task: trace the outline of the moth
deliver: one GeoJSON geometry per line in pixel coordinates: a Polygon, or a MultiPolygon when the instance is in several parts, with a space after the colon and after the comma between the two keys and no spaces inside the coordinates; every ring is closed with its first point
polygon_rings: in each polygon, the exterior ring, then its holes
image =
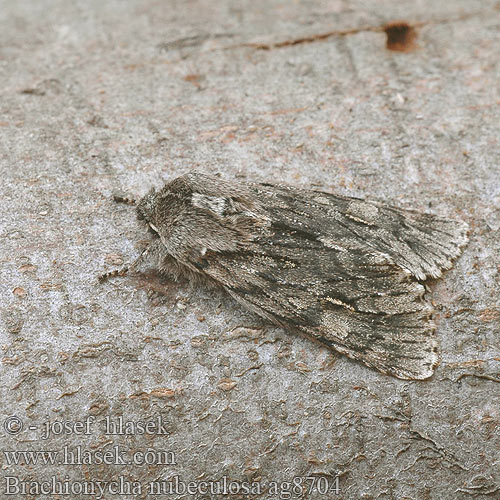
{"type": "Polygon", "coordinates": [[[438,357],[431,306],[425,299],[423,282],[430,278],[438,278],[460,254],[468,239],[467,223],[394,207],[377,202],[278,184],[249,182],[235,183],[199,172],[192,172],[172,180],[159,190],[152,189],[137,204],[138,218],[145,221],[154,234],[154,239],[143,253],[131,266],[102,275],[101,280],[136,269],[150,258],[160,272],[176,279],[182,276],[221,287],[245,307],[288,331],[302,333],[345,355],[384,373],[403,379],[425,379],[431,376],[438,362],[438,357]]]}

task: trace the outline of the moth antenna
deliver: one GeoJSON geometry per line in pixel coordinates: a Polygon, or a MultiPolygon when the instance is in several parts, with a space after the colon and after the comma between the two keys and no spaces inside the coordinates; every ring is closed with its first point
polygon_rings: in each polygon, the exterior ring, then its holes
{"type": "Polygon", "coordinates": [[[116,277],[119,276],[124,276],[128,273],[130,268],[128,266],[124,266],[124,267],[105,273],[99,276],[98,279],[99,283],[102,283],[106,281],[110,278],[116,277]]]}
{"type": "Polygon", "coordinates": [[[118,194],[114,194],[116,195],[113,195],[113,200],[118,203],[122,203],[130,205],[135,205],[137,204],[137,200],[128,196],[123,196],[118,194]]]}
{"type": "Polygon", "coordinates": [[[106,281],[110,278],[116,277],[118,276],[122,277],[130,273],[135,271],[140,264],[145,260],[150,253],[156,251],[158,243],[155,242],[148,245],[142,252],[134,261],[131,265],[120,268],[103,274],[98,277],[99,284],[106,281]]]}

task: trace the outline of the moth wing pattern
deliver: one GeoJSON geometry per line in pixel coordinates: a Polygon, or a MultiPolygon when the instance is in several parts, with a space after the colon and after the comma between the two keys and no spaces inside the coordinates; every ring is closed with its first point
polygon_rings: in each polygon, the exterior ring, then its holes
{"type": "Polygon", "coordinates": [[[220,261],[206,271],[219,280],[230,279],[224,287],[234,298],[259,314],[288,330],[300,331],[342,353],[382,372],[404,379],[422,379],[430,377],[438,361],[437,346],[434,334],[434,326],[430,317],[432,310],[422,299],[425,287],[415,281],[383,255],[375,253],[368,254],[358,253],[354,258],[355,265],[348,263],[339,255],[333,259],[329,251],[322,252],[319,247],[313,251],[308,265],[301,264],[300,269],[294,269],[294,258],[280,256],[279,251],[264,259],[269,267],[282,267],[277,276],[273,271],[259,272],[257,277],[242,273],[243,261],[236,259],[224,262],[223,270],[220,261]],[[328,269],[334,259],[338,272],[336,276],[321,274],[325,265],[328,269]],[[289,267],[285,283],[282,270],[283,265],[289,267]],[[269,293],[276,285],[280,285],[280,293],[269,293]]]}
{"type": "Polygon", "coordinates": [[[346,249],[359,248],[371,249],[389,255],[397,265],[406,270],[419,280],[441,277],[442,271],[452,267],[453,260],[459,256],[468,239],[468,225],[461,221],[456,221],[417,211],[401,209],[373,201],[296,188],[289,186],[276,186],[263,184],[258,189],[260,198],[268,200],[267,206],[273,215],[291,228],[299,231],[305,228],[308,233],[316,234],[326,244],[339,245],[346,249]],[[272,190],[265,190],[269,186],[272,190]]]}
{"type": "MultiPolygon", "coordinates": [[[[424,286],[419,282],[430,277],[437,278],[450,267],[467,240],[467,226],[463,223],[373,202],[281,185],[249,183],[234,184],[199,173],[191,173],[174,180],[152,198],[144,201],[143,206],[154,207],[145,216],[157,230],[165,250],[163,258],[194,274],[200,274],[224,288],[231,296],[251,310],[288,330],[299,331],[342,353],[382,372],[404,379],[424,379],[431,376],[438,362],[437,346],[429,303],[424,300],[424,286]]],[[[160,263],[160,268],[168,272],[168,266],[160,263]]]]}

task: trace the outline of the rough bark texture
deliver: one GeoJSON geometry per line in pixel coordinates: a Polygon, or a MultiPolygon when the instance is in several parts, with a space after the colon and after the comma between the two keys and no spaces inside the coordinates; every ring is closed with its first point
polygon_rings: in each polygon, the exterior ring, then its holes
{"type": "MultiPolygon", "coordinates": [[[[31,488],[53,477],[72,486],[118,479],[142,484],[142,493],[117,495],[106,491],[102,498],[176,498],[182,495],[151,495],[148,482],[179,476],[181,481],[254,480],[263,485],[319,475],[339,478],[340,495],[304,494],[303,498],[386,499],[487,499],[500,497],[500,235],[500,93],[500,4],[496,1],[323,1],[305,2],[247,1],[150,1],[69,2],[59,1],[0,2],[0,23],[1,273],[1,369],[0,496],[29,479],[31,488]],[[195,167],[231,179],[278,182],[371,199],[466,221],[472,228],[471,241],[454,268],[430,285],[442,361],[430,381],[408,382],[382,375],[308,340],[268,325],[220,292],[170,283],[152,274],[97,284],[98,275],[136,257],[147,239],[131,208],[113,204],[111,194],[118,190],[138,196],[195,167]],[[5,450],[64,450],[65,446],[95,453],[121,447],[129,461],[134,452],[148,449],[172,451],[167,463],[148,455],[149,465],[125,464],[55,465],[11,464],[5,450]],[[156,434],[106,435],[103,420],[162,423],[156,434]],[[57,423],[46,440],[44,422],[83,422],[90,415],[96,418],[87,435],[79,424],[62,433],[57,423]]],[[[263,493],[240,498],[281,498],[263,493]]],[[[19,493],[10,498],[40,498],[19,493]]]]}

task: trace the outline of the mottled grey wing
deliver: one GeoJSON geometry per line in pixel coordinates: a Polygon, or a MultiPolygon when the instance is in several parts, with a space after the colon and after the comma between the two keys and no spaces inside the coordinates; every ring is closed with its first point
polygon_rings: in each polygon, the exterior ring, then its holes
{"type": "Polygon", "coordinates": [[[244,251],[219,256],[207,252],[203,271],[219,283],[236,299],[252,310],[289,330],[298,330],[317,339],[344,354],[379,370],[403,379],[423,379],[431,376],[438,359],[430,306],[423,299],[424,288],[416,279],[441,275],[441,270],[451,266],[451,260],[459,254],[459,247],[466,242],[466,226],[460,223],[355,199],[285,187],[252,185],[256,197],[270,219],[270,227],[256,234],[244,251]]]}
{"type": "Polygon", "coordinates": [[[271,241],[260,241],[246,254],[234,254],[223,259],[209,259],[205,272],[219,282],[237,300],[252,310],[289,330],[298,330],[309,335],[342,353],[386,373],[405,379],[422,379],[431,376],[437,361],[436,347],[429,306],[421,299],[425,289],[406,272],[394,264],[383,254],[355,251],[346,252],[325,247],[321,242],[291,234],[286,228],[277,229],[271,241]]]}
{"type": "Polygon", "coordinates": [[[451,268],[453,260],[460,255],[462,247],[468,242],[468,227],[466,223],[410,210],[405,210],[370,201],[284,186],[253,184],[253,189],[274,221],[296,231],[315,236],[327,246],[349,249],[369,249],[386,254],[399,266],[408,271],[419,280],[440,277],[443,270],[451,268]]]}

